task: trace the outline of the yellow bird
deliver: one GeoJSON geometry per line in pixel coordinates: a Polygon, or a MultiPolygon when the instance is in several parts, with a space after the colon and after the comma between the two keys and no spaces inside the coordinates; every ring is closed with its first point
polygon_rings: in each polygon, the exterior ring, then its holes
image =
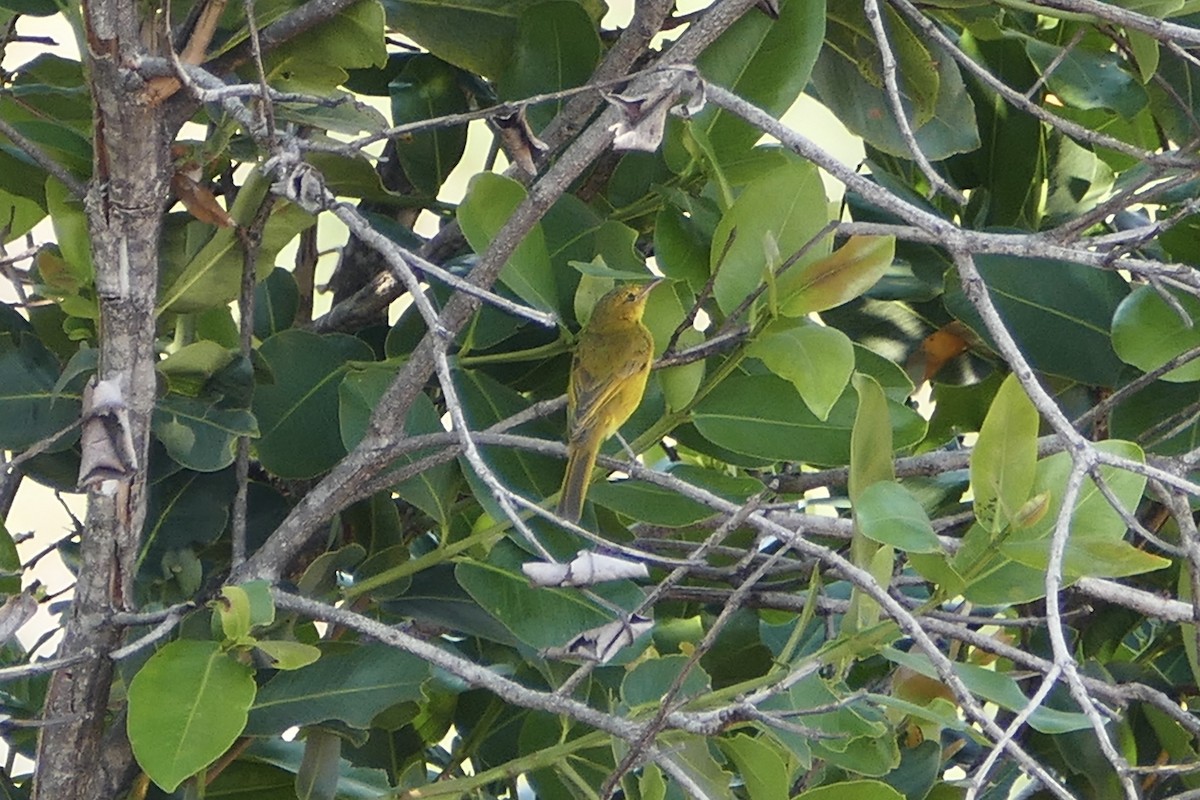
{"type": "Polygon", "coordinates": [[[601,297],[581,334],[574,355],[568,391],[568,459],[557,510],[558,515],[575,522],[580,518],[584,501],[600,447],[633,414],[642,399],[653,358],[654,341],[642,320],[648,295],[659,280],[643,284],[618,287],[601,297]]]}

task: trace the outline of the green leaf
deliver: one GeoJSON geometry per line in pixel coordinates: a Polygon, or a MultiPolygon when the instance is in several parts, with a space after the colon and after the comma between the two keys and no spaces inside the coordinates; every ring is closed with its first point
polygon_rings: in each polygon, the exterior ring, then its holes
{"type": "Polygon", "coordinates": [[[772,800],[789,796],[791,782],[786,763],[777,746],[771,744],[766,737],[751,737],[743,734],[718,739],[718,746],[733,762],[744,783],[750,800],[772,800]]]}
{"type": "MultiPolygon", "coordinates": [[[[579,86],[587,81],[599,59],[601,46],[595,21],[579,3],[568,0],[552,0],[526,8],[520,16],[511,59],[495,85],[500,99],[513,100],[579,86]]],[[[530,107],[527,112],[533,131],[539,131],[560,111],[564,100],[530,107]]]]}
{"type": "MultiPolygon", "coordinates": [[[[482,455],[504,485],[530,498],[548,498],[559,489],[563,469],[561,460],[516,449],[484,446],[480,448],[482,455]]],[[[530,406],[530,401],[512,388],[481,371],[457,370],[454,376],[467,420],[472,430],[481,430],[530,406]]],[[[459,457],[463,473],[476,499],[493,520],[505,517],[490,491],[463,457],[459,457]]],[[[517,427],[513,432],[552,440],[561,439],[563,431],[545,419],[517,427]]],[[[612,442],[610,446],[619,447],[618,443],[612,442]]]]}
{"type": "MultiPolygon", "coordinates": [[[[366,433],[371,413],[396,376],[397,366],[391,363],[349,371],[338,389],[339,422],[342,441],[347,450],[354,448],[366,433]]],[[[456,501],[459,482],[454,460],[426,468],[419,474],[394,486],[393,491],[443,525],[449,521],[452,504],[456,501]]],[[[426,394],[418,394],[406,415],[405,432],[409,436],[444,432],[439,414],[426,394]]],[[[394,461],[388,471],[413,462],[432,452],[427,450],[404,455],[394,461]]]]}
{"type": "Polygon", "coordinates": [[[275,375],[275,383],[257,385],[253,402],[253,412],[259,422],[261,437],[255,444],[259,460],[266,469],[283,478],[310,478],[330,468],[346,452],[337,425],[325,424],[337,417],[339,403],[338,388],[352,360],[370,361],[374,357],[369,347],[359,339],[343,335],[320,335],[292,328],[263,341],[259,353],[275,375]]]}
{"type": "MultiPolygon", "coordinates": [[[[1114,272],[1097,270],[1080,264],[1039,258],[1021,258],[999,255],[981,255],[976,257],[977,266],[1000,314],[1021,350],[1038,370],[1076,380],[1091,385],[1114,386],[1123,368],[1113,349],[1109,334],[1110,323],[1119,303],[1129,292],[1128,284],[1114,272]]],[[[951,273],[947,275],[945,304],[948,310],[990,343],[990,338],[981,320],[964,295],[956,276],[951,273]]]]}
{"type": "Polygon", "coordinates": [[[606,624],[612,620],[611,612],[590,601],[577,591],[533,587],[522,573],[491,564],[464,560],[455,566],[455,576],[459,583],[481,607],[487,610],[523,643],[536,649],[563,646],[578,633],[606,624]]]}
{"type": "Polygon", "coordinates": [[[746,355],[761,360],[772,372],[793,384],[812,413],[822,420],[827,419],[830,410],[845,388],[854,369],[854,352],[851,340],[839,330],[804,321],[798,323],[781,319],[773,322],[754,339],[746,350],[746,355]]]}
{"type": "MultiPolygon", "coordinates": [[[[1060,509],[1071,466],[1069,454],[1061,453],[1039,460],[1031,494],[1048,496],[1049,507],[1038,520],[1012,531],[999,543],[980,525],[969,530],[953,562],[953,569],[968,580],[963,593],[970,601],[987,605],[1023,603],[1045,596],[1045,573],[1051,537],[1060,509]]],[[[1069,585],[1082,576],[1116,577],[1156,570],[1170,562],[1132,548],[1124,539],[1126,528],[1124,521],[1090,480],[1085,481],[1072,516],[1064,566],[1064,585],[1069,585]]],[[[1126,509],[1135,508],[1144,490],[1145,478],[1134,473],[1102,465],[1100,474],[1126,509]]],[[[1128,441],[1108,440],[1095,444],[1099,450],[1141,462],[1145,458],[1140,448],[1128,441]]]]}
{"type": "Polygon", "coordinates": [[[171,458],[183,466],[201,472],[214,472],[225,468],[233,462],[235,440],[241,436],[257,436],[259,432],[254,415],[249,410],[220,408],[219,403],[170,393],[156,403],[152,423],[155,436],[165,447],[171,458]]]}
{"type": "MultiPolygon", "coordinates": [[[[1000,672],[973,664],[955,662],[953,666],[954,671],[972,693],[986,701],[1013,712],[1021,711],[1028,706],[1029,700],[1014,679],[1000,672]]],[[[1068,712],[1040,705],[1029,718],[1029,725],[1042,733],[1055,734],[1088,729],[1091,725],[1085,714],[1077,712],[1068,712]]],[[[913,652],[903,652],[889,647],[884,649],[883,654],[887,659],[935,680],[939,679],[938,673],[926,655],[913,652]]]]}
{"type": "MultiPolygon", "coordinates": [[[[833,407],[827,420],[823,422],[810,412],[791,385],[772,375],[732,376],[723,381],[696,406],[694,420],[695,427],[707,439],[721,447],[750,456],[775,460],[792,460],[815,464],[842,465],[849,463],[851,432],[858,401],[844,394],[833,407]],[[755,398],[753,403],[747,403],[747,397],[755,398]]],[[[925,423],[914,411],[890,400],[888,406],[896,448],[911,446],[923,436],[925,423]]]]}
{"type": "MultiPolygon", "coordinates": [[[[673,491],[636,479],[596,482],[589,491],[589,498],[603,506],[641,521],[668,527],[683,527],[712,516],[714,511],[673,491]]],[[[670,471],[673,476],[710,491],[728,500],[740,503],[762,489],[761,483],[751,478],[732,476],[693,465],[677,464],[670,471]]]]}
{"type": "Polygon", "coordinates": [[[877,482],[894,480],[894,470],[892,461],[893,443],[892,428],[886,397],[878,383],[869,376],[859,374],[854,376],[854,385],[858,399],[851,439],[850,473],[848,483],[849,496],[854,503],[863,491],[877,482]]]}
{"type": "MultiPolygon", "coordinates": [[[[704,50],[696,61],[696,66],[706,79],[729,90],[773,116],[778,117],[790,108],[807,84],[824,39],[826,10],[824,0],[783,0],[779,5],[779,19],[772,20],[764,14],[745,14],[704,50]]],[[[751,148],[761,136],[760,131],[729,112],[712,108],[698,114],[694,124],[704,132],[721,164],[751,148]]]]}
{"type": "MultiPolygon", "coordinates": [[[[969,94],[975,105],[981,142],[977,150],[957,156],[947,163],[951,178],[960,188],[972,189],[965,216],[979,226],[1013,226],[1025,230],[1038,230],[1042,212],[1042,191],[1047,169],[1046,137],[1041,120],[1012,106],[973,74],[967,77],[969,94]],[[1011,147],[1013,141],[1022,141],[1022,148],[1011,147]]],[[[1039,79],[1020,41],[1008,39],[989,40],[965,35],[961,40],[965,50],[976,62],[986,65],[991,74],[1019,92],[1029,91],[1039,79]]]]}
{"type": "Polygon", "coordinates": [[[665,800],[667,787],[660,768],[655,764],[649,763],[642,770],[638,786],[642,800],[665,800]]]}
{"type": "Polygon", "coordinates": [[[385,37],[385,15],[379,0],[360,0],[314,28],[303,32],[268,52],[263,59],[268,81],[279,90],[324,94],[345,82],[349,77],[347,70],[386,65],[388,58],[385,37]]]}
{"type": "Polygon", "coordinates": [[[254,701],[256,689],[251,668],[234,661],[213,642],[181,640],[167,644],[150,658],[134,678],[129,688],[127,730],[134,754],[140,766],[163,791],[172,792],[186,779],[213,762],[232,745],[245,726],[248,710],[254,701]]]}
{"type": "MultiPolygon", "coordinates": [[[[827,223],[829,211],[823,184],[815,166],[808,162],[793,160],[786,165],[748,184],[729,210],[723,215],[713,235],[709,269],[716,274],[713,291],[722,311],[729,313],[762,283],[764,275],[764,237],[772,235],[784,260],[813,241],[827,223]]],[[[829,253],[830,241],[828,237],[817,243],[788,271],[799,270],[829,253]]]]}
{"type": "Polygon", "coordinates": [[[273,599],[271,595],[271,584],[262,578],[257,580],[249,581],[238,585],[246,592],[250,605],[250,618],[252,626],[267,626],[275,621],[275,609],[273,599]]]}
{"type": "Polygon", "coordinates": [[[15,541],[1,518],[0,521],[0,574],[0,594],[10,596],[19,593],[22,587],[22,564],[21,559],[17,551],[15,541]]]}
{"type": "Polygon", "coordinates": [[[292,327],[299,305],[299,288],[291,272],[276,266],[255,288],[254,323],[254,337],[264,340],[275,334],[292,327]]]}
{"type": "Polygon", "coordinates": [[[254,646],[269,658],[271,667],[280,670],[295,670],[309,665],[317,661],[321,655],[319,648],[303,643],[284,640],[258,640],[254,646]]]}
{"type": "MultiPolygon", "coordinates": [[[[243,252],[242,241],[236,228],[219,228],[193,223],[211,233],[206,243],[183,264],[165,262],[159,298],[158,313],[170,312],[181,313],[200,311],[232,302],[239,294],[243,269],[243,252]]],[[[313,217],[290,203],[276,202],[266,223],[257,257],[257,280],[263,280],[274,268],[275,257],[282,248],[303,230],[313,225],[313,217]]],[[[249,225],[269,189],[270,180],[256,170],[247,178],[229,212],[239,226],[249,225]]]]}
{"type": "Polygon", "coordinates": [[[207,797],[225,800],[296,800],[294,774],[267,764],[238,760],[229,764],[207,787],[207,797]]]}
{"type": "MultiPolygon", "coordinates": [[[[466,70],[492,78],[499,76],[510,61],[519,32],[518,21],[527,10],[541,4],[543,0],[427,0],[384,0],[389,27],[402,30],[415,41],[439,57],[466,70]]],[[[598,0],[582,0],[579,4],[596,23],[604,14],[606,6],[598,0]]]]}
{"type": "MultiPolygon", "coordinates": [[[[286,800],[296,800],[297,796],[293,777],[300,772],[305,748],[304,742],[297,740],[289,742],[278,738],[257,740],[247,748],[245,757],[258,763],[272,765],[286,772],[289,776],[286,800]]],[[[344,758],[339,761],[338,796],[342,800],[374,800],[394,793],[395,788],[388,779],[388,774],[382,769],[372,769],[354,766],[344,758]]],[[[345,736],[347,732],[331,726],[329,732],[345,736]]],[[[213,797],[211,786],[207,796],[213,797]]],[[[260,800],[256,797],[251,800],[260,800]]]]}
{"type": "MultiPolygon", "coordinates": [[[[697,360],[692,363],[660,369],[657,374],[663,390],[664,402],[670,411],[679,411],[687,407],[695,397],[703,381],[706,371],[706,364],[704,360],[697,360]]],[[[677,350],[683,350],[704,342],[704,335],[699,331],[691,328],[683,331],[677,341],[677,350]]]]}
{"type": "MultiPolygon", "coordinates": [[[[43,345],[22,320],[19,326],[9,326],[6,319],[0,319],[0,417],[6,422],[0,429],[0,449],[20,451],[66,428],[79,418],[82,396],[76,380],[70,390],[54,391],[60,370],[57,359],[43,345]]],[[[52,444],[50,451],[59,451],[72,445],[78,438],[78,433],[71,432],[61,437],[52,444]]],[[[1,311],[10,313],[6,305],[1,311]]]]}
{"type": "MultiPolygon", "coordinates": [[[[389,85],[393,124],[400,125],[465,112],[469,109],[468,98],[461,84],[463,77],[458,69],[432,55],[416,54],[405,57],[404,65],[396,77],[389,85]]],[[[396,153],[405,174],[418,191],[432,198],[461,159],[466,148],[467,126],[463,124],[415,132],[396,142],[396,153]]]]}
{"type": "Polygon", "coordinates": [[[81,200],[71,195],[65,186],[55,178],[47,177],[45,184],[46,206],[54,228],[56,242],[73,277],[83,285],[91,284],[94,276],[86,214],[81,200]]]}
{"type": "Polygon", "coordinates": [[[517,638],[493,616],[480,606],[455,580],[453,564],[445,563],[418,572],[401,596],[386,600],[382,605],[387,612],[438,628],[442,628],[509,646],[518,646],[517,638]]]}
{"type": "MultiPolygon", "coordinates": [[[[826,43],[813,69],[812,80],[822,103],[850,130],[872,146],[889,154],[905,158],[912,157],[896,122],[884,88],[881,57],[873,33],[857,0],[828,0],[826,43]]],[[[956,63],[948,54],[918,38],[898,14],[886,7],[886,24],[892,37],[900,76],[902,102],[920,149],[931,162],[940,161],[952,155],[976,150],[980,141],[973,105],[956,63]]]]}
{"type": "Polygon", "coordinates": [[[800,267],[793,267],[779,279],[778,291],[784,315],[796,317],[835,307],[862,295],[874,286],[893,263],[895,250],[895,239],[890,236],[853,236],[841,247],[829,256],[800,267]]]}
{"type": "MultiPolygon", "coordinates": [[[[1155,570],[1168,566],[1171,562],[1137,549],[1124,540],[1126,529],[1124,520],[1089,479],[1081,489],[1071,520],[1070,534],[1065,552],[1064,575],[1069,580],[1082,576],[1119,577],[1155,570]]],[[[1039,520],[1012,533],[1001,546],[1000,553],[1043,572],[1048,560],[1049,540],[1062,503],[1062,496],[1071,468],[1069,453],[1058,453],[1039,461],[1034,493],[1047,493],[1050,497],[1049,508],[1039,520]]],[[[1100,472],[1108,486],[1126,509],[1135,510],[1144,490],[1146,478],[1138,474],[1102,465],[1100,472]]],[[[1108,440],[1096,444],[1098,449],[1142,463],[1146,459],[1142,451],[1136,444],[1117,440],[1108,440]]]]}
{"type": "Polygon", "coordinates": [[[988,530],[997,532],[1006,527],[1021,506],[1032,495],[1037,461],[1037,438],[1039,415],[1014,374],[1010,375],[1000,387],[985,419],[971,458],[971,481],[976,519],[988,530]]]}
{"type": "Polygon", "coordinates": [[[685,281],[691,290],[697,292],[702,289],[709,276],[709,254],[711,246],[711,235],[689,215],[672,206],[666,206],[657,214],[654,226],[654,251],[656,261],[665,276],[673,279],[685,281]]]}
{"type": "Polygon", "coordinates": [[[1114,184],[1114,174],[1112,168],[1099,157],[1091,147],[1082,145],[1065,136],[1053,138],[1049,156],[1050,180],[1046,201],[1046,213],[1053,222],[1065,221],[1091,210],[1109,196],[1114,184]]]}
{"type": "MultiPolygon", "coordinates": [[[[1187,293],[1170,293],[1188,315],[1187,321],[1150,286],[1144,285],[1138,287],[1125,297],[1117,308],[1112,320],[1112,343],[1117,354],[1123,361],[1147,372],[1157,368],[1176,356],[1200,345],[1200,328],[1195,324],[1200,318],[1200,300],[1187,293]]],[[[1200,358],[1166,373],[1160,380],[1183,383],[1200,380],[1200,358]]]]}
{"type": "Polygon", "coordinates": [[[597,481],[589,491],[588,499],[604,507],[648,524],[667,527],[685,527],[714,515],[712,510],[673,491],[640,480],[627,479],[615,481],[597,481]]]}
{"type": "Polygon", "coordinates": [[[713,800],[735,800],[735,795],[731,788],[731,774],[716,761],[708,737],[695,734],[685,734],[674,732],[663,737],[663,746],[670,747],[673,755],[672,759],[677,769],[682,770],[703,793],[703,797],[713,800]]]}
{"type": "Polygon", "coordinates": [[[227,640],[236,642],[249,635],[251,627],[251,612],[249,594],[239,586],[224,586],[221,590],[219,596],[214,602],[214,607],[220,621],[223,634],[227,640]]]}
{"type": "Polygon", "coordinates": [[[872,484],[863,491],[854,505],[854,516],[856,527],[865,537],[881,544],[885,544],[910,553],[932,553],[941,551],[940,543],[922,506],[903,486],[892,481],[881,481],[872,484]]]}
{"type": "Polygon", "coordinates": [[[850,780],[835,783],[807,790],[795,796],[792,800],[860,800],[868,796],[873,800],[904,800],[904,796],[900,794],[897,790],[885,783],[873,780],[850,780]]]}
{"type": "MultiPolygon", "coordinates": [[[[644,659],[632,667],[625,675],[621,683],[621,697],[626,705],[634,707],[659,704],[664,696],[678,681],[690,659],[681,654],[644,659]]],[[[711,691],[711,680],[705,671],[697,664],[693,664],[680,684],[677,699],[696,698],[711,691]]]]}
{"type": "Polygon", "coordinates": [[[230,508],[236,489],[236,483],[231,470],[212,473],[178,470],[152,480],[146,520],[138,562],[139,568],[158,573],[161,560],[166,553],[195,545],[203,545],[213,543],[226,528],[230,508]]]}
{"type": "Polygon", "coordinates": [[[275,102],[274,113],[277,120],[283,120],[306,127],[353,136],[360,133],[375,134],[389,128],[387,120],[376,108],[358,100],[351,93],[335,90],[326,94],[321,102],[275,102]]]}
{"type": "Polygon", "coordinates": [[[1078,46],[1063,48],[1030,38],[1026,40],[1026,51],[1043,76],[1050,91],[1064,103],[1085,110],[1100,108],[1110,109],[1130,119],[1148,103],[1148,95],[1138,78],[1124,68],[1128,61],[1111,52],[1096,52],[1086,47],[1078,46]]]}
{"type": "Polygon", "coordinates": [[[331,731],[320,728],[312,728],[307,731],[304,742],[304,753],[296,778],[295,786],[297,800],[334,800],[337,792],[342,745],[342,737],[331,731]]]}
{"type": "MultiPolygon", "coordinates": [[[[1195,390],[1190,384],[1172,383],[1157,381],[1118,405],[1111,415],[1111,434],[1114,438],[1140,440],[1152,429],[1159,431],[1152,445],[1155,453],[1164,456],[1176,455],[1188,452],[1200,445],[1200,420],[1186,425],[1184,418],[1174,416],[1187,410],[1196,401],[1195,390]],[[1175,433],[1170,438],[1162,439],[1163,434],[1171,432],[1162,428],[1165,421],[1175,433]]],[[[1187,418],[1192,418],[1189,411],[1187,418]]]]}
{"type": "MultiPolygon", "coordinates": [[[[466,197],[459,206],[457,216],[464,235],[474,251],[482,255],[513,212],[526,197],[526,190],[519,182],[495,173],[479,173],[471,180],[466,197]]],[[[506,263],[500,274],[500,280],[523,300],[541,309],[552,310],[557,307],[557,287],[541,225],[536,223],[506,263]]]]}
{"type": "Polygon", "coordinates": [[[320,660],[299,669],[278,674],[262,687],[251,711],[245,735],[258,736],[275,735],[294,725],[307,725],[337,719],[354,728],[367,729],[377,714],[401,701],[421,699],[421,683],[429,676],[429,666],[418,657],[382,644],[324,645],[320,660]]]}
{"type": "Polygon", "coordinates": [[[167,378],[171,391],[190,397],[196,397],[210,378],[233,361],[237,354],[213,341],[198,341],[178,349],[156,364],[156,368],[167,378]]]}

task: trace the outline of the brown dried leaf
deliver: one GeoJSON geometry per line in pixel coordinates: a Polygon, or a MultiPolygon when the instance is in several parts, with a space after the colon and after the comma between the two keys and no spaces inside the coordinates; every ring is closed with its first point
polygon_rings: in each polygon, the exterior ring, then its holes
{"type": "Polygon", "coordinates": [[[189,212],[200,221],[220,227],[236,227],[236,222],[219,203],[211,191],[184,172],[180,171],[172,175],[171,186],[173,191],[189,212]]]}

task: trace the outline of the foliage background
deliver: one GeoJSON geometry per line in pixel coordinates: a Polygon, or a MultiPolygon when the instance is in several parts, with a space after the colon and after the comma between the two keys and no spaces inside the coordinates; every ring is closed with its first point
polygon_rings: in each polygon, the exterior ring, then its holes
{"type": "MultiPolygon", "coordinates": [[[[66,10],[121,56],[92,47],[90,69],[43,57],[11,74],[0,102],[9,246],[49,213],[55,242],[5,260],[23,302],[0,315],[5,497],[22,481],[90,489],[88,518],[58,549],[80,577],[55,661],[9,649],[6,741],[37,764],[36,796],[253,796],[515,795],[519,777],[541,796],[857,797],[1176,796],[1194,789],[1195,598],[1200,598],[1200,548],[1193,519],[1195,311],[1193,9],[1190,3],[787,2],[755,12],[732,0],[696,11],[668,56],[699,67],[624,76],[671,8],[648,2],[619,40],[597,36],[598,7],[567,2],[477,10],[406,2],[228,7],[211,43],[180,35],[181,66],[153,39],[152,7],[110,1],[66,10]],[[649,252],[672,282],[655,294],[647,319],[666,358],[625,437],[653,470],[615,461],[632,478],[595,485],[584,530],[566,530],[536,509],[558,486],[561,401],[571,334],[610,283],[644,276],[649,252]],[[460,206],[435,199],[461,149],[461,126],[426,128],[421,119],[488,107],[515,101],[551,147],[537,174],[477,174],[460,206]],[[805,87],[867,141],[866,179],[775,120],[805,87]],[[585,588],[530,588],[519,567],[534,557],[567,562],[580,547],[631,557],[651,572],[585,588]],[[312,264],[329,231],[280,256],[319,212],[353,229],[331,284],[334,313],[314,320],[312,264]],[[323,134],[382,130],[390,121],[336,87],[389,98],[396,152],[378,168],[323,134]],[[632,108],[702,103],[708,108],[657,131],[632,108]],[[448,224],[426,242],[406,231],[418,207],[444,214],[448,224]],[[400,28],[445,60],[384,45],[384,27],[400,28]],[[937,410],[927,423],[907,403],[928,378],[937,410]],[[486,288],[484,309],[451,290],[467,273],[486,288]],[[408,289],[415,300],[392,326],[380,310],[408,289]],[[187,118],[206,124],[205,138],[169,144],[187,118]],[[825,194],[829,174],[851,187],[843,207],[825,194]],[[805,158],[765,145],[743,115],[805,158]],[[611,153],[615,143],[648,137],[645,153],[611,153]],[[425,335],[437,309],[451,336],[425,335]],[[241,89],[216,83],[238,61],[241,89]],[[571,90],[591,78],[619,95],[571,90]],[[93,372],[106,405],[83,398],[93,372]],[[525,96],[564,89],[566,94],[524,107],[525,96]],[[262,64],[247,54],[262,28],[262,64]],[[519,427],[484,430],[515,414],[519,427]]],[[[5,546],[4,625],[16,629],[46,594],[21,580],[17,552],[5,546]]],[[[515,161],[531,143],[519,125],[507,128],[515,161]]],[[[58,11],[38,2],[6,5],[8,16],[58,11]]],[[[24,797],[32,781],[8,770],[6,791],[24,797]]]]}

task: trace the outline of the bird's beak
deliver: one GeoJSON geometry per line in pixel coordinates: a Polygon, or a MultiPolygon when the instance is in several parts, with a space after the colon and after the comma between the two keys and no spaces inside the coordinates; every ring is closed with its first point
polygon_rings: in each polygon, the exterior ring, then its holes
{"type": "Polygon", "coordinates": [[[638,293],[639,297],[642,298],[646,297],[655,287],[664,281],[664,278],[658,277],[644,284],[639,288],[638,293]]]}

